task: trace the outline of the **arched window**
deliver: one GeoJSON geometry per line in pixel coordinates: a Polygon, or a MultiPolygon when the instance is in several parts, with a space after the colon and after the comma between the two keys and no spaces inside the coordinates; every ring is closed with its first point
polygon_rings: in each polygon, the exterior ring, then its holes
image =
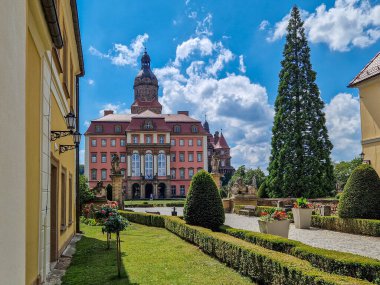
{"type": "Polygon", "coordinates": [[[145,175],[146,179],[153,179],[153,155],[151,153],[147,153],[145,156],[145,175]]]}
{"type": "Polygon", "coordinates": [[[166,155],[164,153],[160,153],[158,156],[158,176],[166,176],[166,155]]]}
{"type": "Polygon", "coordinates": [[[140,171],[140,155],[136,153],[135,152],[132,156],[132,176],[137,177],[135,176],[140,176],[141,172],[140,171]]]}

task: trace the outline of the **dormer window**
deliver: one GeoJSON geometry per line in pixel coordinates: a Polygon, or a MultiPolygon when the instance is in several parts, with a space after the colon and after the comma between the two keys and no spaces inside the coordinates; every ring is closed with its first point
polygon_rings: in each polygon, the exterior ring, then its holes
{"type": "Polygon", "coordinates": [[[181,131],[181,127],[179,125],[175,125],[174,128],[174,133],[180,133],[181,131]]]}
{"type": "Polygon", "coordinates": [[[115,131],[115,133],[121,133],[121,126],[120,125],[116,125],[114,129],[115,131]]]}
{"type": "Polygon", "coordinates": [[[151,120],[146,120],[148,121],[145,121],[144,125],[144,129],[149,130],[153,129],[153,124],[151,120]]]}
{"type": "Polygon", "coordinates": [[[95,125],[95,132],[98,133],[102,133],[103,131],[103,126],[101,125],[95,125]]]}
{"type": "Polygon", "coordinates": [[[193,133],[197,133],[198,131],[198,127],[194,125],[191,127],[192,134],[193,133]]]}

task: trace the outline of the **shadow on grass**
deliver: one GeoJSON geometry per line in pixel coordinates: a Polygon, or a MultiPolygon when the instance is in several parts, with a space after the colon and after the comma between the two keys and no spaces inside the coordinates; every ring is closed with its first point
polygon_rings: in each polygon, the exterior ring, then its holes
{"type": "Polygon", "coordinates": [[[107,250],[107,242],[96,238],[92,238],[85,236],[77,243],[76,252],[68,269],[62,280],[64,285],[75,285],[79,284],[83,285],[88,284],[94,285],[95,284],[121,284],[138,285],[138,283],[131,283],[127,272],[123,263],[123,259],[126,255],[123,251],[121,254],[121,279],[117,275],[116,244],[113,234],[113,240],[111,240],[111,248],[107,250]]]}

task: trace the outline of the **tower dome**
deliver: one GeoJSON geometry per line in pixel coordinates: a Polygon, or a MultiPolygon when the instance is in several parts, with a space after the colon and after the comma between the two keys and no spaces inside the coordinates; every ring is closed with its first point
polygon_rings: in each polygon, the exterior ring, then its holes
{"type": "Polygon", "coordinates": [[[154,85],[158,87],[158,81],[156,77],[150,68],[150,62],[151,62],[149,54],[145,50],[143,55],[141,59],[141,68],[136,77],[135,76],[134,87],[142,84],[145,85],[154,85]]]}

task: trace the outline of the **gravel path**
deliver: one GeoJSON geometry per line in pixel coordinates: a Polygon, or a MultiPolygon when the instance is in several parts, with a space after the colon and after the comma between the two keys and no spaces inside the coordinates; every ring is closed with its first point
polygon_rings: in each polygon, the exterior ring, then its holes
{"type": "MultiPolygon", "coordinates": [[[[310,230],[296,229],[293,224],[291,224],[289,234],[289,239],[297,240],[309,245],[316,247],[352,253],[373,258],[380,259],[380,237],[375,237],[356,235],[332,231],[315,228],[311,228],[310,230]]],[[[231,227],[259,232],[258,219],[257,217],[250,217],[233,214],[226,214],[225,224],[231,227]]],[[[160,207],[158,208],[133,208],[133,210],[137,212],[156,211],[164,215],[171,215],[172,208],[164,207],[160,207]]],[[[176,208],[178,215],[183,215],[183,208],[176,208]]]]}

